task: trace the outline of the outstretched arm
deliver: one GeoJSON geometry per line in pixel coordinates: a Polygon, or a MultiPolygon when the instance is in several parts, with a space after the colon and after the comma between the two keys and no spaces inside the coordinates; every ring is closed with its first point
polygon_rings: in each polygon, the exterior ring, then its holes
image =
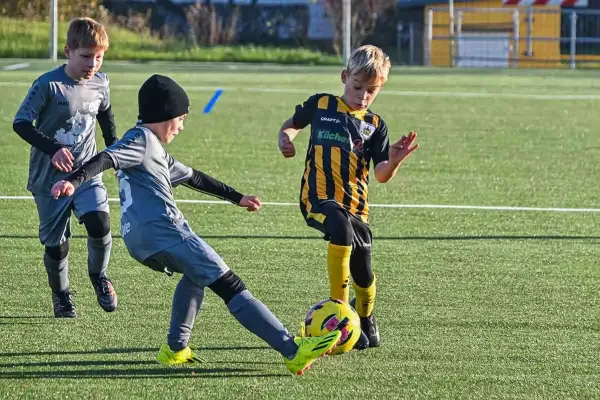
{"type": "Polygon", "coordinates": [[[396,174],[398,169],[404,160],[414,151],[419,147],[418,143],[413,145],[417,136],[417,132],[411,131],[408,136],[403,136],[395,143],[390,146],[389,151],[389,159],[378,163],[375,167],[375,176],[378,182],[385,183],[392,179],[396,174]]]}
{"type": "Polygon", "coordinates": [[[81,186],[84,182],[104,171],[115,167],[113,159],[105,152],[100,152],[71,174],[64,179],[54,184],[51,190],[51,195],[56,199],[64,195],[71,196],[77,188],[81,186]]]}
{"type": "Polygon", "coordinates": [[[261,206],[260,200],[255,196],[246,196],[237,191],[233,188],[201,171],[193,169],[192,172],[192,176],[186,181],[182,183],[185,186],[194,190],[220,198],[231,202],[232,203],[248,209],[248,211],[257,211],[261,206]]]}

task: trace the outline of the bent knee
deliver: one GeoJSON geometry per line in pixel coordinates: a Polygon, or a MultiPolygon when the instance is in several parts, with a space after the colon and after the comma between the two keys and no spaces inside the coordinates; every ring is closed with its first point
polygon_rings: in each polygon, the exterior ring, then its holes
{"type": "Polygon", "coordinates": [[[102,238],[110,233],[110,218],[108,213],[103,211],[93,211],[85,214],[81,217],[81,220],[85,226],[89,236],[93,238],[102,238]]]}
{"type": "Polygon", "coordinates": [[[68,256],[70,246],[68,240],[67,240],[58,246],[45,246],[45,251],[48,256],[53,259],[57,261],[61,261],[68,256]]]}
{"type": "Polygon", "coordinates": [[[229,270],[223,275],[214,282],[208,286],[211,290],[221,298],[227,304],[238,294],[247,289],[243,281],[236,274],[229,270]]]}

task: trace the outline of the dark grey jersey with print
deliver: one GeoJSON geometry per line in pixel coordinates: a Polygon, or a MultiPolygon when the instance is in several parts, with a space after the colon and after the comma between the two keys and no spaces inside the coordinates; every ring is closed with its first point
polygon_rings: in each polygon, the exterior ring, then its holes
{"type": "Polygon", "coordinates": [[[116,143],[104,151],[109,154],[118,170],[121,211],[121,233],[130,254],[137,260],[141,262],[149,257],[194,235],[182,214],[175,204],[171,187],[187,181],[191,178],[193,170],[178,161],[168,154],[154,134],[147,128],[138,126],[131,129],[116,143]]]}
{"type": "MultiPolygon", "coordinates": [[[[96,128],[96,118],[98,111],[105,111],[110,107],[109,88],[109,79],[104,73],[97,72],[90,80],[74,81],[66,73],[63,65],[39,77],[33,84],[15,116],[14,123],[27,122],[35,122],[35,127],[43,134],[56,140],[69,150],[74,157],[74,169],[81,165],[97,153],[95,134],[96,128]]],[[[29,179],[27,189],[35,194],[49,194],[52,185],[68,175],[55,168],[51,162],[51,156],[32,146],[30,156],[29,179]]]]}

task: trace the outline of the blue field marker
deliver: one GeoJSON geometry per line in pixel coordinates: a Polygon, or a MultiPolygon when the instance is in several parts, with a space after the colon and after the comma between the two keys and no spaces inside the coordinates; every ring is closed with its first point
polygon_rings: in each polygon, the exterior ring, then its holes
{"type": "Polygon", "coordinates": [[[222,94],[223,93],[223,89],[217,89],[216,91],[205,107],[203,111],[203,113],[208,114],[214,107],[216,103],[222,94]]]}

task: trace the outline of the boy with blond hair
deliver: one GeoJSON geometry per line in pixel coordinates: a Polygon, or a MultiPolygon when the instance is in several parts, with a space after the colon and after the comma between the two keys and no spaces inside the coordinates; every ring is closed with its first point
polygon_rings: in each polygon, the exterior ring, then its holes
{"type": "Polygon", "coordinates": [[[57,201],[51,198],[50,190],[54,183],[62,179],[75,168],[83,164],[97,153],[95,137],[96,120],[100,125],[106,147],[117,141],[115,121],[110,102],[108,77],[99,71],[105,51],[109,48],[108,36],[103,26],[90,18],[78,18],[71,21],[68,30],[65,51],[68,63],[40,76],[33,84],[14,118],[13,129],[22,138],[31,145],[28,190],[33,194],[39,215],[39,238],[45,249],[43,259],[51,290],[55,317],[73,318],[77,315],[69,285],[68,265],[69,240],[71,236],[70,221],[72,211],[88,232],[88,272],[100,306],[108,313],[117,308],[117,296],[106,272],[109,261],[112,242],[106,189],[99,174],[78,189],[72,197],[57,201]]]}
{"type": "Polygon", "coordinates": [[[141,87],[138,94],[139,117],[137,125],[126,132],[122,139],[90,160],[69,176],[53,185],[52,194],[57,199],[72,195],[90,178],[109,168],[118,170],[121,212],[121,234],[131,256],[151,269],[171,275],[175,272],[183,275],[177,286],[173,298],[170,327],[166,342],[159,348],[157,362],[167,365],[194,363],[201,361],[189,345],[196,316],[200,310],[206,288],[210,289],[223,300],[232,316],[244,327],[267,343],[282,355],[289,371],[301,376],[316,359],[334,349],[342,333],[337,330],[320,337],[294,338],[264,304],[252,295],[243,282],[226,264],[213,248],[193,232],[187,221],[176,205],[172,192],[172,186],[180,185],[225,199],[250,211],[258,211],[262,204],[256,196],[241,194],[233,188],[202,172],[186,166],[167,153],[163,146],[169,144],[184,129],[184,121],[189,111],[189,99],[184,89],[167,76],[153,75],[141,87]]]}
{"type": "Polygon", "coordinates": [[[293,116],[284,122],[279,132],[279,148],[284,157],[289,158],[295,155],[294,139],[301,129],[311,124],[311,133],[300,190],[300,208],[307,224],[323,233],[328,242],[327,263],[331,298],[349,301],[350,276],[356,297],[352,302],[361,319],[362,335],[356,348],[377,347],[380,343],[380,335],[373,312],[376,291],[375,278],[371,265],[371,252],[372,234],[368,224],[369,209],[368,200],[369,166],[373,163],[376,180],[384,184],[394,177],[400,165],[418,146],[415,142],[417,133],[411,132],[390,146],[387,126],[381,117],[369,109],[388,77],[391,64],[388,56],[376,46],[367,45],[354,49],[341,75],[344,91],[341,97],[325,93],[310,96],[302,105],[298,105],[293,116]]]}

